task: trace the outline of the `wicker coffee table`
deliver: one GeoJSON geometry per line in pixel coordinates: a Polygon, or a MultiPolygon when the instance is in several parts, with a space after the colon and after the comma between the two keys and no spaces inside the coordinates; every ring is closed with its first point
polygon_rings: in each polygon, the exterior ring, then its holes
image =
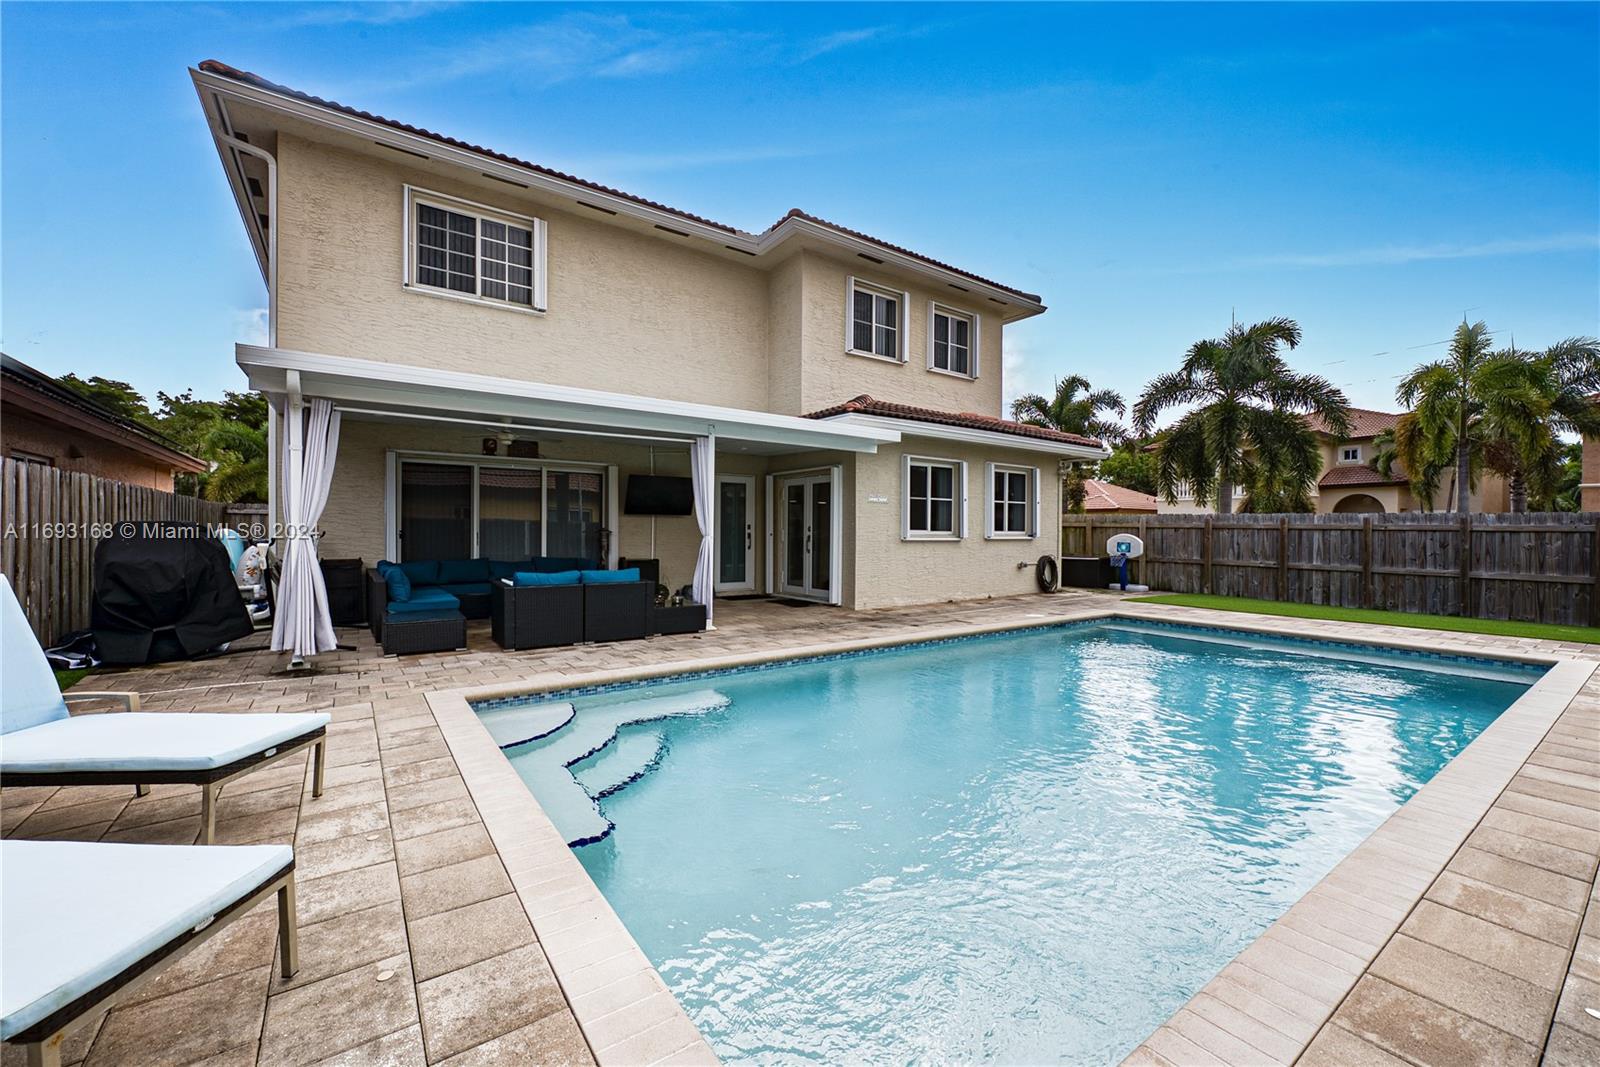
{"type": "Polygon", "coordinates": [[[458,610],[441,610],[437,611],[385,614],[382,630],[382,645],[386,655],[410,654],[461,649],[466,647],[466,617],[458,610]]]}

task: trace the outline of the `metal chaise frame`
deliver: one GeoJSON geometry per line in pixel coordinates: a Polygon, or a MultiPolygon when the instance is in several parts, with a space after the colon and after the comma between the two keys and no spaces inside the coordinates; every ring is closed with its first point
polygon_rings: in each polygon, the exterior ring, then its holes
{"type": "Polygon", "coordinates": [[[227,926],[234,917],[247,913],[274,892],[278,897],[278,937],[282,979],[292,978],[298,969],[298,944],[293,859],[257,888],[182,935],[155,950],[101,986],[56,1010],[44,1019],[10,1038],[7,1043],[24,1047],[28,1067],[61,1067],[61,1048],[70,1027],[108,1007],[113,1000],[147,980],[227,926]]]}
{"type": "MultiPolygon", "coordinates": [[[[322,796],[326,766],[326,726],[317,728],[225,765],[204,770],[156,771],[124,771],[0,772],[0,785],[14,786],[133,785],[138,796],[146,796],[152,784],[193,784],[202,787],[202,820],[200,845],[214,844],[217,801],[221,787],[236,778],[268,765],[314,744],[312,797],[322,796]]],[[[62,694],[68,705],[89,701],[110,700],[121,702],[126,712],[140,711],[140,695],[133,692],[72,692],[62,694]]]]}

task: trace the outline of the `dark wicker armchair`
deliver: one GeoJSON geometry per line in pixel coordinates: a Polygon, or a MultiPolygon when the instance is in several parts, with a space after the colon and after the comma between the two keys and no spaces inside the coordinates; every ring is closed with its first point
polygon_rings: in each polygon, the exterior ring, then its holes
{"type": "Polygon", "coordinates": [[[513,650],[571,645],[584,640],[584,599],[582,586],[511,586],[497,580],[491,587],[490,602],[491,633],[494,639],[502,648],[513,650]]]}
{"type": "Polygon", "coordinates": [[[583,607],[583,641],[604,642],[644,638],[648,634],[656,587],[650,581],[582,585],[583,607]]]}

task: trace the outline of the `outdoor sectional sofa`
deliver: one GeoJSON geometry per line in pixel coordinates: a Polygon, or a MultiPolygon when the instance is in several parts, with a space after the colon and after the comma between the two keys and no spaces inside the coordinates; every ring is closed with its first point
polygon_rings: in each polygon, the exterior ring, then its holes
{"type": "MultiPolygon", "coordinates": [[[[569,645],[581,642],[604,642],[645,638],[649,634],[656,583],[637,579],[637,569],[631,571],[635,580],[559,580],[563,576],[554,574],[547,576],[558,580],[553,584],[519,584],[515,577],[494,583],[490,610],[492,635],[498,644],[509,650],[569,645]]],[[[597,572],[581,572],[586,579],[597,572]]],[[[624,575],[627,571],[598,573],[624,575]]]]}
{"type": "Polygon", "coordinates": [[[461,646],[464,641],[464,619],[489,617],[492,584],[520,572],[553,572],[597,567],[594,561],[582,558],[540,557],[513,561],[479,559],[406,561],[398,564],[381,561],[366,573],[369,628],[388,654],[446,650],[461,646]],[[393,596],[387,574],[393,568],[405,575],[406,596],[402,600],[393,596]],[[391,635],[385,632],[389,619],[401,623],[391,635]]]}

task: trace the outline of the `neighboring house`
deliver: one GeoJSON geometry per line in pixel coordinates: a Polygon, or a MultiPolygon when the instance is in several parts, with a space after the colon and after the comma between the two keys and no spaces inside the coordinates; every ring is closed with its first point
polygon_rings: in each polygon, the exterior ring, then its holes
{"type": "MultiPolygon", "coordinates": [[[[1311,498],[1316,513],[1388,513],[1418,510],[1422,505],[1415,499],[1403,471],[1396,467],[1388,477],[1373,467],[1375,437],[1394,427],[1401,414],[1364,409],[1350,408],[1351,432],[1343,438],[1332,435],[1319,417],[1307,417],[1317,435],[1322,455],[1322,472],[1311,498]]],[[[1483,472],[1471,497],[1472,512],[1504,512],[1509,502],[1506,480],[1491,472],[1483,472]]],[[[1185,487],[1179,491],[1177,505],[1158,500],[1160,513],[1191,513],[1211,511],[1215,508],[1199,506],[1185,487]]],[[[1454,506],[1454,475],[1446,475],[1434,500],[1435,509],[1448,510],[1454,506]]],[[[1243,487],[1236,487],[1233,498],[1235,509],[1243,508],[1247,494],[1243,487]]]]}
{"type": "Polygon", "coordinates": [[[1084,512],[1095,514],[1158,514],[1158,502],[1155,496],[1095,479],[1087,479],[1085,485],[1084,512]]]}
{"type": "MultiPolygon", "coordinates": [[[[1580,480],[1580,499],[1579,506],[1582,511],[1600,511],[1600,439],[1585,437],[1582,442],[1580,480]]],[[[1600,394],[1590,398],[1596,403],[1600,403],[1600,394]]]]}
{"type": "Polygon", "coordinates": [[[236,346],[237,363],[273,406],[272,436],[284,433],[283,413],[322,397],[341,410],[342,426],[319,546],[324,555],[367,559],[548,554],[661,559],[662,580],[675,588],[690,582],[701,537],[695,516],[624,514],[630,477],[688,474],[691,442],[715,441],[715,584],[722,593],[765,592],[862,608],[1028,592],[1035,578],[1018,564],[1055,550],[1061,460],[1100,460],[1108,451],[1097,441],[1000,419],[1003,328],[1045,310],[1039,297],[796,210],[754,234],[483,148],[326,101],[208,60],[191,74],[269,291],[269,344],[236,346]]]}
{"type": "Polygon", "coordinates": [[[116,413],[41,372],[9,356],[0,353],[0,448],[7,459],[84,473],[137,486],[172,492],[177,473],[201,473],[209,469],[206,461],[183,452],[172,440],[152,429],[116,413]]]}

